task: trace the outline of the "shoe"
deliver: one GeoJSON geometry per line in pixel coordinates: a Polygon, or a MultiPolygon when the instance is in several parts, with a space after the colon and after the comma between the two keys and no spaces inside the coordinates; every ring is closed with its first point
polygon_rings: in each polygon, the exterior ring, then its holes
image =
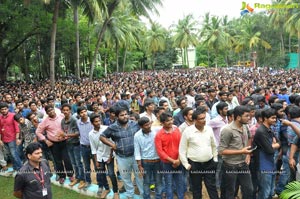
{"type": "Polygon", "coordinates": [[[65,178],[60,178],[59,180],[59,184],[62,184],[60,185],[64,184],[65,180],[65,178]]]}
{"type": "Polygon", "coordinates": [[[151,192],[155,192],[155,185],[153,184],[149,186],[151,187],[150,188],[151,192]]]}
{"type": "Polygon", "coordinates": [[[85,187],[85,181],[82,180],[79,182],[78,189],[81,189],[85,187]]]}
{"type": "Polygon", "coordinates": [[[99,187],[97,192],[97,196],[100,196],[102,194],[103,190],[104,189],[99,187]]]}
{"type": "Polygon", "coordinates": [[[2,167],[1,170],[3,172],[8,170],[8,167],[6,166],[0,166],[2,167]]]}
{"type": "Polygon", "coordinates": [[[109,194],[110,190],[108,189],[109,190],[105,189],[102,193],[100,197],[101,198],[107,198],[105,197],[109,194]]]}
{"type": "Polygon", "coordinates": [[[75,177],[71,176],[73,177],[69,177],[70,182],[74,182],[72,181],[76,180],[75,177]]]}
{"type": "Polygon", "coordinates": [[[91,183],[90,182],[86,182],[84,186],[84,190],[86,190],[90,187],[91,183]]]}
{"type": "Polygon", "coordinates": [[[276,194],[276,193],[271,197],[275,199],[279,198],[279,195],[281,194],[276,194]]]}
{"type": "Polygon", "coordinates": [[[127,191],[126,190],[123,184],[122,186],[119,190],[119,193],[123,193],[127,191]]]}
{"type": "Polygon", "coordinates": [[[114,193],[114,195],[113,199],[120,199],[119,194],[120,193],[114,193]]]}
{"type": "Polygon", "coordinates": [[[72,187],[73,186],[77,184],[78,182],[79,184],[79,180],[74,178],[74,180],[72,182],[70,178],[71,183],[68,185],[72,187]]]}

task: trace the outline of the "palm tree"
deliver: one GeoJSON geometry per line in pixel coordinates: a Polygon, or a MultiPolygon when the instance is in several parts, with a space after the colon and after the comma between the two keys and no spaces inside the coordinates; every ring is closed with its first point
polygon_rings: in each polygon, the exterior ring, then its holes
{"type": "Polygon", "coordinates": [[[178,21],[178,23],[175,28],[174,33],[175,31],[175,34],[173,38],[174,42],[174,47],[180,48],[184,53],[183,60],[183,64],[189,67],[188,53],[187,50],[188,47],[191,46],[195,47],[198,43],[197,27],[198,23],[193,19],[193,15],[190,14],[178,21]]]}
{"type": "Polygon", "coordinates": [[[226,47],[231,46],[231,38],[230,34],[225,31],[221,24],[222,21],[223,20],[216,16],[209,17],[209,13],[208,15],[207,13],[205,18],[206,20],[202,29],[201,35],[204,41],[202,42],[206,45],[207,45],[210,50],[214,50],[216,54],[216,58],[215,62],[216,66],[218,65],[217,60],[217,58],[218,52],[226,47]],[[209,20],[210,18],[210,21],[206,21],[209,20]]]}
{"type": "Polygon", "coordinates": [[[152,56],[152,69],[155,70],[155,61],[156,53],[165,49],[165,45],[166,31],[161,25],[156,22],[151,22],[151,29],[147,32],[146,43],[148,44],[146,44],[148,51],[152,56]]]}
{"type": "MultiPolygon", "coordinates": [[[[289,32],[290,35],[296,35],[298,39],[298,67],[300,67],[300,14],[298,10],[299,9],[290,9],[290,16],[286,22],[285,25],[286,31],[289,32]]],[[[287,4],[294,3],[294,1],[289,0],[285,3],[287,4]]]]}
{"type": "Polygon", "coordinates": [[[140,30],[140,23],[136,16],[133,16],[130,9],[127,5],[122,5],[115,11],[110,21],[107,26],[107,30],[104,35],[104,39],[107,44],[108,44],[108,47],[113,47],[115,48],[116,56],[116,64],[117,72],[119,72],[119,55],[120,49],[123,49],[124,51],[123,59],[122,70],[124,70],[125,66],[126,55],[127,49],[138,44],[138,37],[140,30]]]}
{"type": "Polygon", "coordinates": [[[240,30],[234,37],[235,47],[235,51],[238,53],[242,51],[245,51],[250,50],[251,53],[255,48],[256,48],[260,46],[264,47],[266,49],[271,49],[271,45],[265,40],[261,37],[261,32],[254,29],[254,22],[251,17],[244,16],[244,17],[240,22],[240,30]]]}
{"type": "MultiPolygon", "coordinates": [[[[281,55],[284,55],[285,53],[284,35],[285,30],[284,27],[284,23],[286,22],[288,17],[288,13],[287,9],[277,9],[272,12],[270,16],[270,22],[275,28],[279,30],[279,35],[281,44],[280,47],[281,51],[281,55]]],[[[273,4],[280,4],[284,3],[285,0],[277,2],[273,2],[273,4]]]]}
{"type": "Polygon", "coordinates": [[[99,9],[106,12],[103,12],[104,16],[104,19],[102,27],[100,33],[99,31],[96,47],[94,53],[93,59],[90,70],[90,80],[92,80],[93,76],[93,70],[94,70],[97,58],[98,51],[104,35],[105,30],[106,31],[108,24],[111,19],[113,13],[117,8],[122,1],[124,1],[132,6],[132,12],[137,15],[143,15],[147,17],[149,17],[148,10],[153,11],[157,13],[156,5],[161,4],[161,0],[104,0],[102,1],[96,1],[101,3],[101,6],[99,3],[99,9]]]}

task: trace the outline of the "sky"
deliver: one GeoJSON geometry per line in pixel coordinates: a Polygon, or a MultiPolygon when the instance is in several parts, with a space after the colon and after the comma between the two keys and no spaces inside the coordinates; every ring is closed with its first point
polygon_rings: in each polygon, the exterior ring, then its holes
{"type": "MultiPolygon", "coordinates": [[[[240,14],[243,1],[247,3],[251,6],[254,6],[254,2],[255,3],[267,4],[271,2],[270,0],[162,0],[163,6],[158,8],[160,16],[152,15],[152,19],[158,22],[166,28],[167,28],[172,24],[177,24],[178,20],[189,14],[193,14],[194,18],[201,21],[205,13],[210,12],[211,15],[222,16],[228,15],[229,18],[235,18],[240,17],[240,14]]],[[[254,11],[262,10],[260,9],[255,9],[254,11]]]]}

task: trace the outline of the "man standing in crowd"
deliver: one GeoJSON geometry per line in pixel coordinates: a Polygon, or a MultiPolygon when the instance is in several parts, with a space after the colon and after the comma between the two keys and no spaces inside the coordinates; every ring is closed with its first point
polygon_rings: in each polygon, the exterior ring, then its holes
{"type": "Polygon", "coordinates": [[[204,109],[197,109],[193,114],[194,125],[187,127],[184,131],[181,138],[180,145],[179,149],[180,159],[185,168],[189,171],[191,179],[193,190],[193,198],[202,198],[202,179],[204,179],[204,183],[208,192],[209,197],[212,199],[218,199],[218,193],[216,187],[216,182],[215,173],[217,165],[217,148],[215,138],[211,127],[206,126],[206,113],[204,109]]]}
{"type": "Polygon", "coordinates": [[[63,113],[65,117],[63,118],[61,122],[61,126],[64,132],[64,136],[66,139],[67,149],[69,157],[75,173],[75,179],[73,176],[70,180],[71,182],[68,186],[73,186],[78,183],[80,182],[79,187],[83,186],[84,182],[84,173],[83,166],[81,160],[80,151],[79,130],[77,126],[76,119],[72,117],[71,112],[71,105],[69,104],[63,104],[62,107],[62,113],[63,113]]]}
{"type": "Polygon", "coordinates": [[[89,136],[89,132],[93,129],[93,126],[88,116],[87,108],[83,106],[79,106],[77,109],[77,113],[80,118],[81,119],[77,120],[77,125],[79,130],[80,138],[80,149],[82,160],[83,160],[85,177],[85,184],[81,184],[77,187],[80,189],[84,188],[87,189],[91,184],[91,159],[93,159],[91,151],[89,136]]]}
{"type": "Polygon", "coordinates": [[[138,167],[141,175],[143,175],[144,180],[144,184],[143,188],[144,192],[143,199],[150,199],[150,194],[151,176],[153,175],[155,182],[155,191],[156,199],[161,199],[162,195],[162,174],[158,172],[161,170],[160,164],[161,166],[160,160],[157,154],[155,146],[154,141],[156,134],[156,132],[151,130],[151,123],[150,119],[146,117],[143,117],[138,120],[138,123],[141,128],[135,135],[134,138],[135,160],[137,161],[138,167]]]}
{"type": "Polygon", "coordinates": [[[28,160],[22,167],[15,177],[14,188],[13,195],[18,198],[27,199],[52,199],[51,183],[50,179],[52,175],[47,161],[42,159],[42,149],[40,143],[32,143],[27,146],[25,151],[26,157],[28,160]]]}
{"type": "Polygon", "coordinates": [[[184,199],[183,173],[183,169],[181,163],[179,159],[179,146],[181,134],[179,130],[176,126],[173,126],[173,119],[172,114],[168,112],[165,112],[160,115],[160,121],[164,127],[158,131],[155,140],[155,144],[157,152],[162,162],[162,171],[164,172],[165,184],[167,199],[173,199],[173,184],[175,181],[176,190],[178,199],[184,199]]]}
{"type": "Polygon", "coordinates": [[[107,127],[108,126],[105,126],[101,125],[101,119],[100,115],[94,114],[90,115],[90,120],[94,127],[94,129],[93,130],[89,132],[89,138],[91,146],[91,151],[94,157],[94,161],[97,173],[96,176],[98,184],[98,190],[97,194],[102,198],[106,198],[107,195],[110,191],[108,182],[106,176],[106,168],[107,166],[108,174],[112,182],[114,195],[114,199],[119,199],[118,188],[117,180],[116,177],[114,169],[114,165],[113,150],[108,146],[104,144],[99,140],[100,136],[107,127]]]}
{"type": "Polygon", "coordinates": [[[14,113],[9,112],[8,108],[8,104],[4,102],[3,102],[1,103],[0,104],[0,111],[1,115],[0,116],[0,146],[2,146],[2,150],[4,149],[3,146],[10,152],[12,158],[13,168],[16,172],[17,171],[21,168],[22,164],[22,162],[19,155],[17,151],[16,140],[20,139],[18,123],[14,120],[14,113]]]}
{"type": "Polygon", "coordinates": [[[116,109],[116,113],[117,121],[110,126],[101,134],[100,139],[103,143],[109,146],[116,152],[116,156],[118,164],[118,168],[122,178],[126,190],[125,195],[129,198],[134,198],[134,188],[131,176],[133,170],[137,186],[141,195],[143,195],[143,181],[138,172],[138,166],[135,160],[134,155],[134,135],[140,128],[137,122],[130,120],[129,119],[128,111],[126,107],[120,107],[116,109]],[[110,137],[114,142],[114,143],[109,140],[110,137]]]}
{"type": "Polygon", "coordinates": [[[276,170],[276,166],[274,160],[275,149],[279,149],[280,145],[274,133],[270,127],[276,123],[276,111],[271,108],[262,111],[262,115],[263,121],[262,125],[260,125],[256,131],[253,142],[252,146],[257,146],[257,148],[254,152],[254,156],[257,169],[258,167],[258,173],[257,171],[259,185],[258,192],[258,199],[267,199],[272,198],[273,193],[272,192],[275,184],[273,182],[276,176],[275,172],[276,170]]]}
{"type": "Polygon", "coordinates": [[[242,192],[243,199],[252,199],[253,188],[249,169],[250,157],[251,149],[250,151],[251,146],[248,146],[249,131],[247,125],[249,121],[250,117],[250,111],[247,107],[243,106],[237,106],[234,110],[234,121],[222,129],[219,148],[219,152],[222,156],[223,162],[223,174],[222,181],[225,187],[225,199],[233,199],[236,187],[236,183],[239,182],[242,192]]]}
{"type": "Polygon", "coordinates": [[[45,110],[48,116],[39,124],[37,129],[36,134],[40,141],[42,141],[49,147],[54,158],[55,164],[57,170],[57,174],[59,177],[59,183],[63,185],[67,174],[70,179],[73,175],[73,169],[68,154],[66,142],[66,138],[64,136],[64,132],[61,127],[61,122],[63,118],[62,114],[57,115],[52,105],[46,105],[45,110]],[[44,136],[44,132],[46,132],[45,134],[44,136]]]}

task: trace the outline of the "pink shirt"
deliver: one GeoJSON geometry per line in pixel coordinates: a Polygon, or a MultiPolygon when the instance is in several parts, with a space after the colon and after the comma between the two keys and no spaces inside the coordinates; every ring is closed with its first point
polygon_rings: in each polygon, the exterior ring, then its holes
{"type": "Polygon", "coordinates": [[[58,140],[58,138],[57,136],[63,131],[61,127],[61,122],[64,117],[61,113],[54,118],[47,117],[39,124],[37,130],[36,129],[36,134],[40,141],[41,140],[45,140],[46,138],[44,134],[44,131],[46,131],[46,135],[48,140],[56,142],[62,141],[63,140],[58,140]]]}
{"type": "Polygon", "coordinates": [[[1,115],[0,118],[0,130],[1,138],[4,143],[8,143],[16,140],[16,134],[19,133],[19,128],[18,124],[14,119],[14,115],[16,114],[10,112],[5,116],[1,115]]]}
{"type": "Polygon", "coordinates": [[[227,123],[228,125],[228,122],[227,117],[225,120],[222,116],[218,115],[218,116],[208,122],[208,126],[210,126],[213,130],[216,141],[217,146],[219,146],[220,140],[220,136],[222,127],[224,127],[227,123]]]}

